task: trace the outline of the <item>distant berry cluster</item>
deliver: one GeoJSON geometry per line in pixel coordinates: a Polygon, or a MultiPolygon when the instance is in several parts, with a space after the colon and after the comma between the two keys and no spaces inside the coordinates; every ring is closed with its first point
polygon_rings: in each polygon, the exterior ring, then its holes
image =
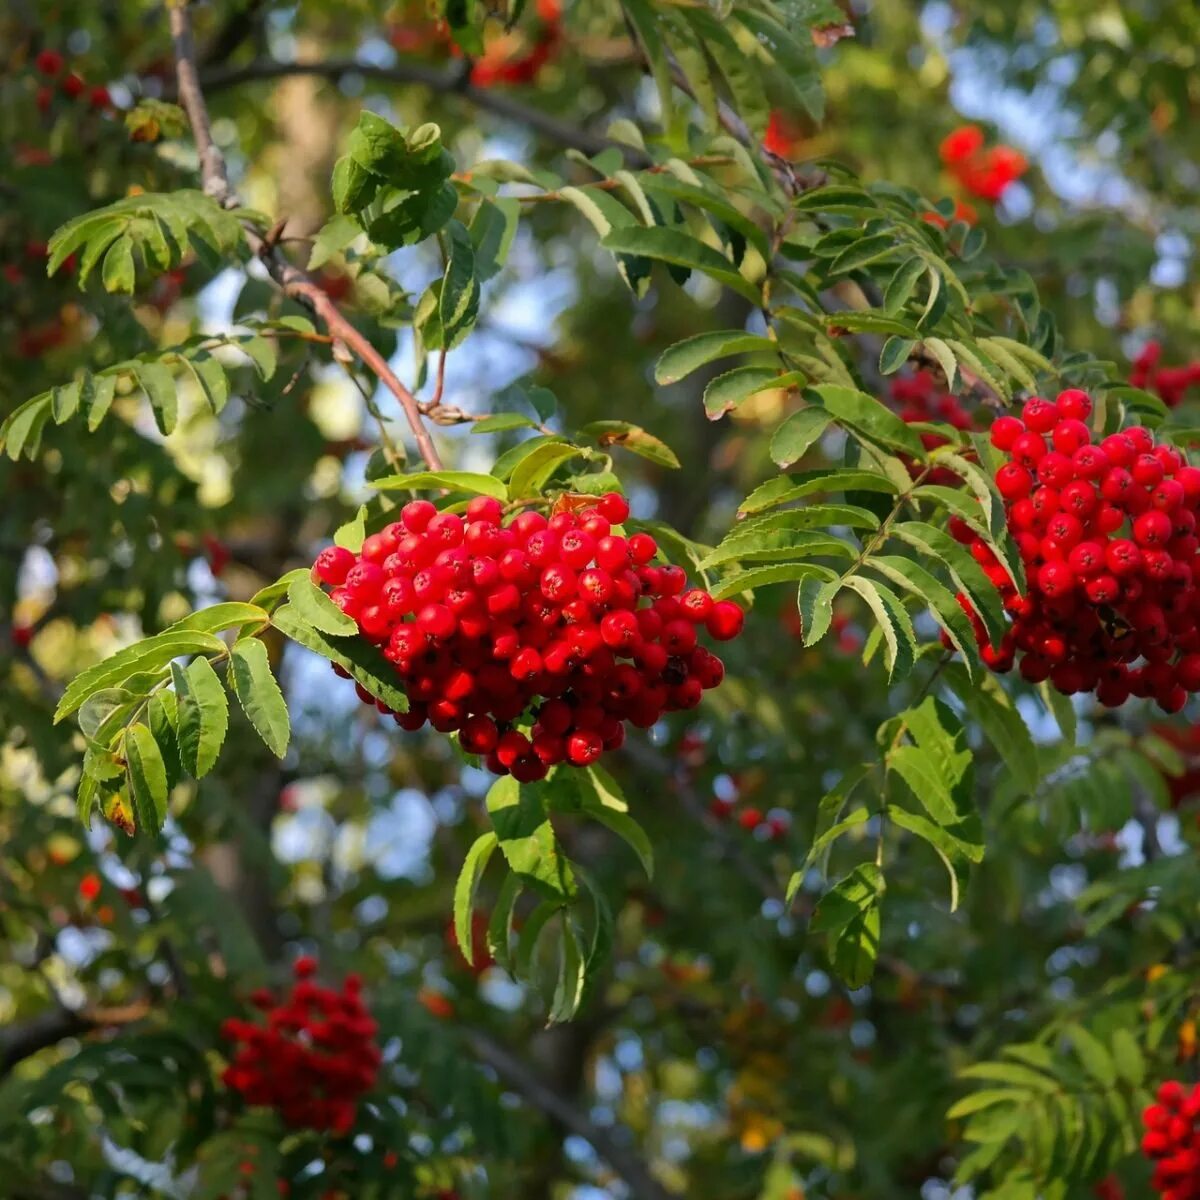
{"type": "Polygon", "coordinates": [[[1189,1090],[1179,1081],[1167,1081],[1158,1088],[1156,1103],[1149,1106],[1143,1111],[1143,1123],[1146,1130],[1142,1140],[1142,1151],[1155,1163],[1151,1184],[1164,1200],[1200,1200],[1200,1083],[1189,1090]]]}
{"type": "MultiPolygon", "coordinates": [[[[735,601],[716,601],[703,589],[689,588],[682,568],[654,563],[659,547],[651,535],[616,533],[630,510],[620,494],[611,493],[549,515],[525,510],[504,525],[502,504],[487,496],[470,501],[464,518],[419,500],[404,506],[400,520],[364,540],[360,555],[335,546],[321,552],[314,566],[314,578],[333,587],[332,598],[394,666],[411,704],[394,718],[406,730],[420,729],[428,720],[439,732],[457,732],[463,749],[482,756],[491,771],[532,783],[558,763],[584,768],[624,743],[624,721],[648,729],[666,712],[694,708],[724,677],[723,661],[697,642],[701,629],[720,642],[740,634],[745,616],[735,601]]],[[[360,687],[363,701],[384,707],[360,687]]]]}
{"type": "MultiPolygon", "coordinates": [[[[58,91],[66,98],[73,101],[85,98],[88,105],[97,110],[108,109],[113,104],[107,88],[101,85],[89,86],[81,75],[73,71],[64,72],[66,64],[63,54],[51,49],[44,49],[35,57],[34,64],[37,72],[46,79],[58,81],[58,91]]],[[[47,83],[39,87],[36,96],[37,107],[43,112],[49,111],[55,99],[55,89],[47,83]]]]}
{"type": "Polygon", "coordinates": [[[1025,568],[1029,588],[1023,597],[989,546],[964,521],[953,519],[951,533],[967,546],[1000,591],[1013,621],[999,648],[987,646],[982,624],[964,597],[962,601],[975,622],[985,661],[997,670],[1009,670],[1020,652],[1020,672],[1030,683],[1047,680],[1062,693],[1094,692],[1103,705],[1118,706],[1131,696],[1154,699],[1168,713],[1181,710],[1190,692],[1200,690],[1200,541],[1196,535],[1200,500],[1200,470],[1188,465],[1179,450],[1156,444],[1149,430],[1135,426],[1095,442],[1087,422],[1092,404],[1085,392],[1068,389],[1054,401],[1028,400],[1020,416],[1000,416],[991,427],[991,442],[1007,459],[996,471],[996,485],[1006,504],[1008,524],[1025,568]]]}
{"type": "Polygon", "coordinates": [[[1173,367],[1160,366],[1162,347],[1158,341],[1150,341],[1134,361],[1129,379],[1132,385],[1155,393],[1169,407],[1177,407],[1185,398],[1186,392],[1191,388],[1200,386],[1200,360],[1173,367]]]}
{"type": "Polygon", "coordinates": [[[222,1077],[225,1085],[240,1094],[247,1104],[275,1108],[288,1125],[346,1134],[355,1122],[359,1097],[374,1085],[381,1058],[376,1042],[377,1026],[361,999],[361,980],[348,975],[339,992],[312,982],[317,963],[310,957],[300,957],[294,964],[295,983],[283,1002],[266,989],[255,992],[251,1001],[265,1015],[265,1024],[234,1018],[225,1021],[221,1032],[238,1046],[222,1077]]]}
{"type": "Polygon", "coordinates": [[[978,126],[969,125],[956,128],[940,144],[939,153],[941,160],[950,172],[967,191],[976,196],[994,203],[1000,200],[1010,185],[1024,175],[1028,167],[1027,160],[1020,152],[1006,145],[985,147],[985,135],[978,126]]]}

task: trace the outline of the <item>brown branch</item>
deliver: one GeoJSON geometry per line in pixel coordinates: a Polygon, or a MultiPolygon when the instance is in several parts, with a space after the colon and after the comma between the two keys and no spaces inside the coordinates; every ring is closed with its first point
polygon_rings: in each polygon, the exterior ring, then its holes
{"type": "MultiPolygon", "coordinates": [[[[310,308],[325,325],[330,335],[364,363],[399,401],[414,435],[419,452],[430,470],[441,470],[442,463],[423,420],[415,397],[396,375],[382,355],[344,315],[311,275],[286,260],[253,223],[243,222],[250,251],[259,256],[283,293],[310,308]]],[[[223,156],[213,141],[207,108],[197,68],[187,0],[176,0],[169,8],[170,29],[174,48],[179,101],[189,117],[200,162],[203,191],[227,209],[239,204],[229,181],[223,156]]]]}
{"type": "Polygon", "coordinates": [[[499,1077],[529,1103],[557,1122],[565,1129],[588,1142],[594,1149],[626,1183],[634,1200],[670,1200],[670,1194],[655,1180],[647,1166],[633,1150],[621,1144],[611,1132],[597,1125],[508,1050],[481,1030],[468,1030],[467,1037],[476,1056],[495,1071],[499,1077]]]}
{"type": "Polygon", "coordinates": [[[150,1006],[143,1001],[115,1008],[94,1007],[76,1011],[57,1006],[38,1014],[23,1022],[9,1026],[0,1031],[0,1078],[8,1074],[17,1063],[61,1041],[99,1028],[126,1025],[142,1019],[150,1012],[150,1006]]]}
{"type": "Polygon", "coordinates": [[[522,125],[563,146],[577,149],[591,156],[615,145],[628,155],[637,155],[636,151],[624,144],[586,130],[495,90],[479,88],[464,80],[460,65],[441,70],[422,63],[399,62],[389,68],[348,59],[332,59],[315,62],[283,62],[260,60],[242,67],[206,69],[200,81],[209,93],[244,84],[298,75],[316,76],[334,80],[349,74],[396,84],[417,84],[440,94],[457,95],[471,105],[522,125]]]}

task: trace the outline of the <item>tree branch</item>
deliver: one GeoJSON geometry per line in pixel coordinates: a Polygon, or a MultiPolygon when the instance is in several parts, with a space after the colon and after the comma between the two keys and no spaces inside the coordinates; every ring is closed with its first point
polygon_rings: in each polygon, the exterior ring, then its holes
{"type": "Polygon", "coordinates": [[[370,79],[397,84],[418,84],[440,94],[456,95],[475,107],[520,124],[563,146],[577,149],[591,156],[613,146],[618,146],[628,155],[634,153],[631,147],[588,131],[493,89],[482,89],[463,79],[459,66],[441,69],[420,63],[401,61],[387,68],[350,59],[331,59],[317,62],[284,62],[260,60],[241,67],[205,69],[200,81],[206,92],[211,93],[242,84],[299,75],[317,76],[334,80],[351,73],[370,79]]]}
{"type": "MultiPolygon", "coordinates": [[[[253,253],[260,257],[282,292],[313,310],[332,336],[368,367],[398,400],[411,427],[419,452],[430,470],[441,470],[442,463],[422,418],[415,396],[401,381],[368,339],[349,321],[311,275],[287,261],[253,223],[244,223],[247,241],[253,253]]],[[[212,139],[208,113],[196,65],[196,54],[187,0],[178,0],[169,7],[170,28],[175,54],[178,97],[189,118],[200,162],[203,190],[225,208],[237,207],[238,200],[229,182],[225,161],[212,139]]]]}
{"type": "Polygon", "coordinates": [[[528,1102],[559,1123],[571,1133],[587,1141],[600,1156],[623,1178],[635,1200],[670,1200],[670,1194],[653,1178],[647,1166],[632,1149],[620,1144],[609,1131],[599,1126],[546,1083],[524,1063],[481,1030],[469,1030],[467,1036],[475,1055],[498,1074],[502,1080],[528,1102]]]}
{"type": "Polygon", "coordinates": [[[149,1004],[141,1001],[117,1008],[88,1008],[76,1011],[59,1006],[37,1014],[26,1021],[0,1029],[0,1078],[6,1076],[17,1063],[65,1039],[103,1027],[125,1025],[143,1019],[150,1010],[149,1004]]]}

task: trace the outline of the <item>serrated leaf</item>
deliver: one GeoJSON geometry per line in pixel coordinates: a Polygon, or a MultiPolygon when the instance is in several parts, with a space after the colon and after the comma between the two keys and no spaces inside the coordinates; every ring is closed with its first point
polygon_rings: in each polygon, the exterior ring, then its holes
{"type": "Polygon", "coordinates": [[[901,369],[908,360],[916,344],[915,339],[892,334],[885,342],[880,352],[879,363],[880,372],[885,375],[892,374],[901,369]]]}
{"type": "Polygon", "coordinates": [[[102,270],[102,284],[107,292],[117,294],[133,294],[136,280],[132,240],[125,235],[114,240],[104,256],[102,270]]]}
{"type": "Polygon", "coordinates": [[[503,883],[487,927],[487,944],[489,952],[498,964],[511,973],[512,967],[511,947],[514,924],[514,911],[518,900],[524,888],[519,875],[508,873],[503,883]]]}
{"type": "Polygon", "coordinates": [[[483,434],[501,432],[519,428],[537,428],[536,423],[527,416],[517,413],[495,413],[471,424],[471,434],[483,434]]]}
{"type": "Polygon", "coordinates": [[[789,561],[818,557],[839,557],[853,559],[859,554],[858,547],[835,535],[805,530],[780,529],[761,531],[732,540],[728,539],[700,562],[701,569],[707,571],[720,564],[731,561],[750,562],[768,562],[789,561]]]}
{"type": "Polygon", "coordinates": [[[216,358],[202,350],[183,356],[183,361],[199,387],[214,415],[218,415],[224,408],[229,398],[229,387],[224,368],[216,358]]]}
{"type": "Polygon", "coordinates": [[[602,245],[613,252],[637,255],[697,271],[708,276],[755,303],[760,299],[759,289],[739,273],[733,263],[711,247],[683,231],[673,228],[630,225],[623,228],[614,228],[602,240],[602,245]]]}
{"type": "Polygon", "coordinates": [[[848,987],[855,988],[865,986],[872,976],[879,945],[881,922],[881,900],[885,887],[884,876],[876,864],[862,864],[826,893],[816,907],[810,925],[811,932],[829,934],[833,943],[832,962],[835,971],[848,987]]]}
{"type": "Polygon", "coordinates": [[[296,576],[287,587],[287,599],[299,616],[315,629],[330,636],[341,637],[355,636],[358,632],[357,622],[339,609],[324,591],[312,582],[306,573],[296,576]]]}
{"type": "Polygon", "coordinates": [[[915,663],[916,641],[910,618],[901,601],[890,589],[858,575],[849,575],[842,581],[843,586],[857,592],[866,602],[880,626],[886,646],[885,661],[890,677],[904,677],[915,663]]]}
{"type": "Polygon", "coordinates": [[[711,591],[713,598],[719,600],[760,587],[783,582],[792,582],[814,577],[825,581],[836,577],[833,571],[814,563],[784,563],[743,571],[723,578],[711,591]]]}
{"type": "Polygon", "coordinates": [[[154,636],[129,646],[76,676],[65,690],[53,717],[57,723],[75,711],[89,696],[106,688],[118,686],[135,674],[164,670],[173,658],[194,653],[217,653],[225,651],[225,644],[208,632],[187,627],[181,622],[154,636]]]}
{"type": "Polygon", "coordinates": [[[128,768],[128,781],[139,831],[157,833],[161,828],[167,813],[168,790],[165,766],[158,746],[149,727],[137,722],[127,730],[124,744],[128,768]]]}
{"type": "Polygon", "coordinates": [[[390,491],[422,491],[444,489],[490,496],[502,500],[509,499],[509,490],[501,480],[491,475],[462,471],[449,470],[388,476],[372,481],[371,486],[377,490],[390,491]]]}
{"type": "Polygon", "coordinates": [[[538,447],[523,458],[513,470],[508,483],[508,494],[518,499],[541,494],[547,482],[559,467],[582,453],[580,448],[568,442],[549,442],[538,447]]]}
{"type": "Polygon", "coordinates": [[[509,775],[497,781],[487,793],[486,804],[501,850],[511,869],[539,892],[562,903],[570,902],[578,887],[570,862],[562,852],[549,820],[541,791],[533,786],[519,784],[509,775]]]}
{"type": "Polygon", "coordinates": [[[134,364],[134,372],[151,405],[160,431],[165,435],[172,433],[176,425],[178,416],[178,402],[174,378],[169,368],[157,361],[144,362],[139,361],[134,364]]]}
{"type": "Polygon", "coordinates": [[[473,918],[478,887],[492,854],[499,844],[496,833],[489,831],[480,835],[469,849],[455,885],[453,915],[455,937],[462,955],[470,966],[475,966],[473,931],[473,918]]]}
{"type": "Polygon", "coordinates": [[[676,470],[681,466],[678,458],[667,444],[639,426],[621,420],[602,420],[589,423],[578,431],[581,436],[595,438],[600,446],[606,448],[611,445],[616,445],[659,465],[676,470]]]}
{"type": "Polygon", "coordinates": [[[278,684],[271,669],[266,645],[259,639],[251,637],[236,642],[232,648],[229,669],[232,688],[243,710],[268,749],[279,759],[285,755],[290,738],[290,721],[286,704],[278,684]]]}
{"type": "Polygon", "coordinates": [[[828,494],[844,492],[879,492],[895,495],[898,490],[896,483],[878,472],[851,468],[831,468],[781,475],[761,485],[738,506],[741,514],[752,514],[815,494],[828,494]]]}
{"type": "Polygon", "coordinates": [[[225,691],[216,673],[207,659],[199,656],[185,669],[173,662],[171,669],[177,700],[179,752],[182,766],[194,779],[203,778],[215,764],[228,729],[228,702],[225,691]]]}
{"type": "Polygon", "coordinates": [[[587,768],[578,784],[581,810],[605,826],[627,843],[637,856],[648,878],[654,878],[654,857],[652,843],[642,827],[628,812],[628,805],[617,782],[603,769],[594,765],[587,768]]]}
{"type": "Polygon", "coordinates": [[[827,384],[806,389],[804,395],[810,403],[820,406],[846,427],[872,441],[900,449],[918,461],[924,461],[927,453],[917,433],[897,415],[867,394],[850,388],[827,384]]]}
{"type": "Polygon", "coordinates": [[[909,591],[924,603],[966,662],[968,680],[982,667],[972,626],[953,592],[921,565],[909,559],[890,555],[872,555],[867,561],[867,565],[885,575],[889,582],[909,591]]]}
{"type": "Polygon", "coordinates": [[[806,407],[792,414],[775,432],[770,442],[770,456],[779,467],[786,467],[800,459],[820,438],[833,420],[833,415],[821,407],[806,407]]]}
{"type": "Polygon", "coordinates": [[[778,353],[778,345],[768,338],[740,330],[726,330],[705,333],[693,336],[670,347],[659,357],[655,367],[655,381],[661,385],[676,383],[712,361],[738,354],[759,352],[778,353]]]}
{"type": "Polygon", "coordinates": [[[291,604],[280,606],[270,617],[271,623],[290,639],[343,668],[355,681],[394,712],[408,712],[408,701],[406,693],[392,681],[396,677],[394,668],[377,648],[359,638],[349,638],[332,641],[324,634],[307,623],[291,604]]]}

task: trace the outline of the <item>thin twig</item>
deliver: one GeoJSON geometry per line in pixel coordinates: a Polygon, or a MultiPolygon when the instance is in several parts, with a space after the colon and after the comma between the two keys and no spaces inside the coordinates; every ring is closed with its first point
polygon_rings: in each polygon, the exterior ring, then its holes
{"type": "MultiPolygon", "coordinates": [[[[268,245],[263,234],[252,222],[243,223],[250,250],[261,258],[271,276],[285,295],[301,302],[316,314],[333,338],[342,344],[378,377],[399,402],[407,418],[422,458],[431,470],[441,470],[441,460],[421,416],[415,396],[396,375],[382,355],[345,316],[312,276],[284,259],[276,246],[268,245]]],[[[225,208],[236,208],[239,202],[231,186],[223,156],[212,140],[210,121],[198,73],[187,0],[177,0],[168,10],[175,57],[178,97],[189,118],[200,162],[203,190],[225,208]]]]}
{"type": "Polygon", "coordinates": [[[603,1159],[623,1178],[634,1200],[669,1200],[669,1193],[653,1178],[648,1168],[633,1150],[623,1145],[607,1130],[597,1125],[583,1112],[575,1107],[519,1059],[481,1030],[470,1030],[467,1035],[475,1055],[483,1062],[494,1069],[504,1082],[542,1112],[559,1122],[565,1129],[588,1142],[603,1159]]]}

